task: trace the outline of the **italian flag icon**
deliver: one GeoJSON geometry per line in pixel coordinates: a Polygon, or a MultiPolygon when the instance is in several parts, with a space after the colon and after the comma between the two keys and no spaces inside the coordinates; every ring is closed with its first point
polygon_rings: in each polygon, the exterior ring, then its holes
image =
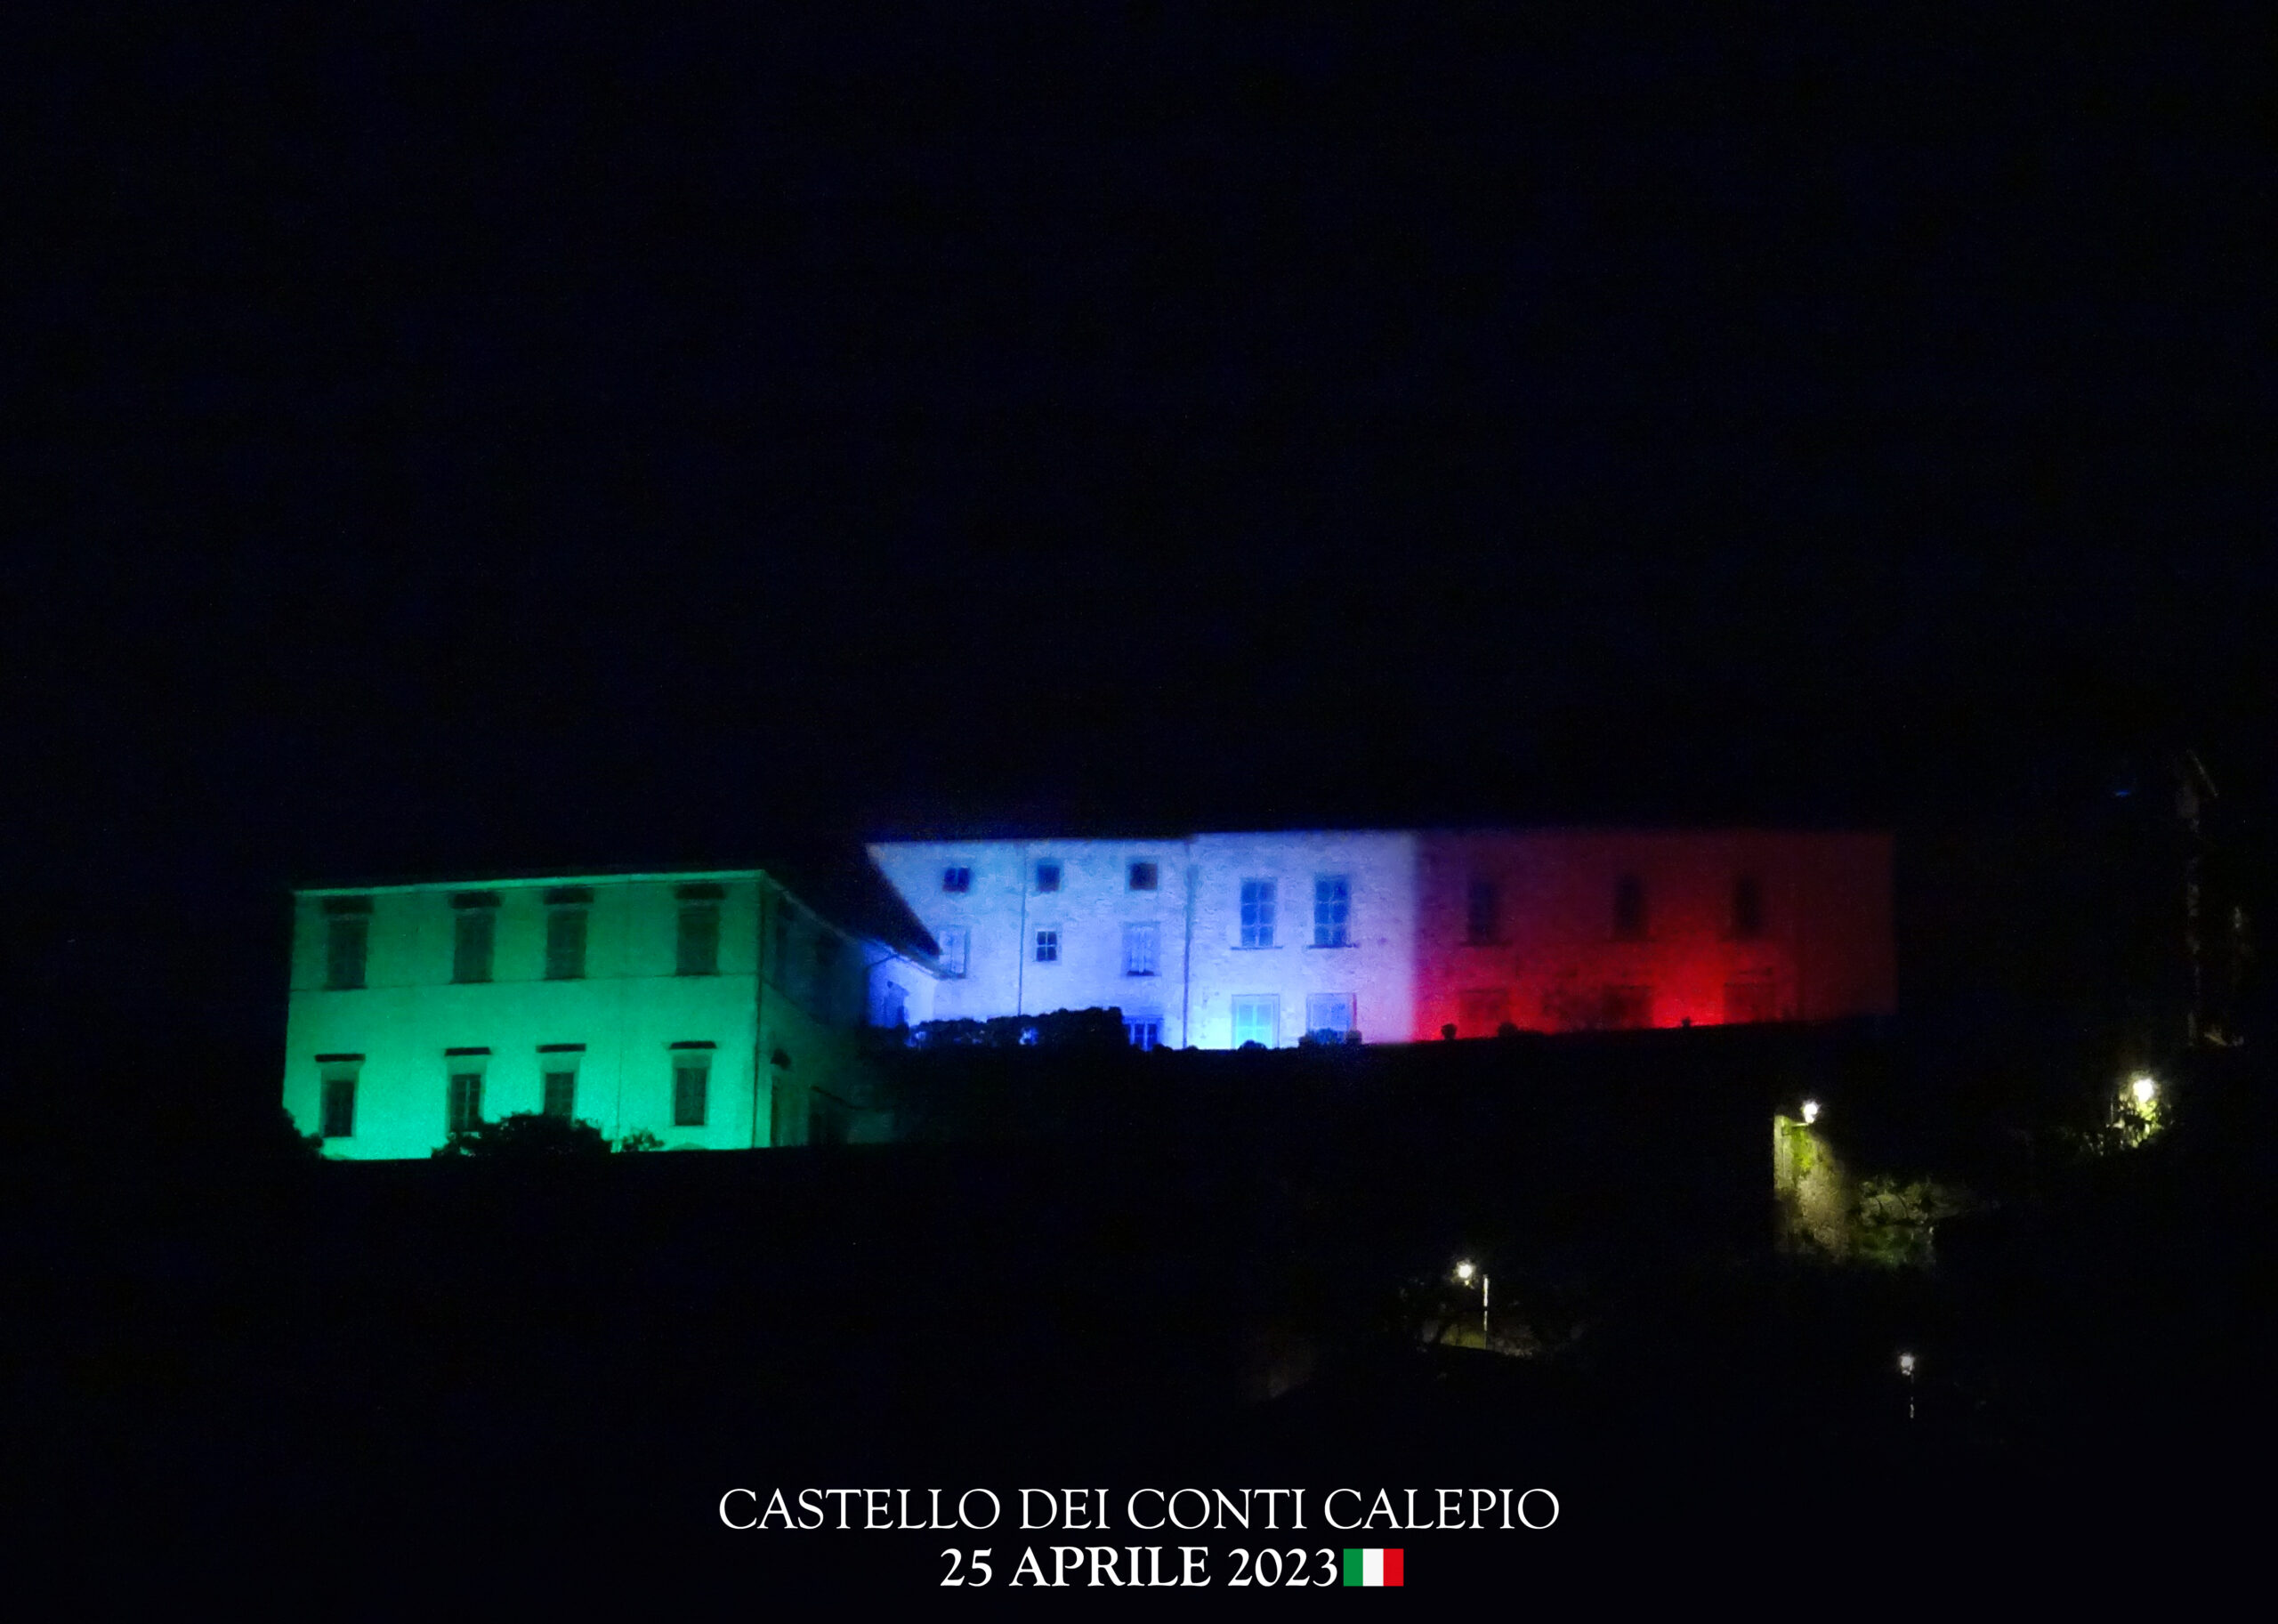
{"type": "Polygon", "coordinates": [[[1343,1552],[1343,1585],[1349,1587],[1402,1587],[1403,1583],[1403,1550],[1396,1548],[1345,1548],[1343,1552]]]}

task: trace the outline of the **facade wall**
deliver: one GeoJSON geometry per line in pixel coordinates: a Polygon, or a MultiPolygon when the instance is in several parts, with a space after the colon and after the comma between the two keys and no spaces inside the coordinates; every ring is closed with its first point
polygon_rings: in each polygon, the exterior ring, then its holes
{"type": "Polygon", "coordinates": [[[545,980],[545,890],[562,882],[399,888],[356,893],[305,893],[297,899],[285,1103],[303,1132],[319,1129],[323,1054],[359,1054],[353,1135],[327,1141],[327,1153],[355,1158],[425,1156],[446,1141],[448,1049],[487,1048],[481,1111],[489,1119],[541,1106],[542,1045],[580,1044],[574,1113],[613,1138],[645,1127],[673,1145],[747,1145],[751,1139],[759,883],[749,875],[591,882],[585,977],[545,980]],[[722,885],[718,974],[684,976],[675,974],[678,884],[722,885]],[[491,981],[454,983],[454,895],[473,888],[498,896],[491,981]],[[327,901],[367,897],[371,908],[364,988],[327,989],[327,901]],[[672,1126],[673,1044],[714,1043],[704,1127],[672,1126]]]}
{"type": "Polygon", "coordinates": [[[353,1133],[325,1141],[327,1154],[353,1158],[424,1157],[447,1141],[448,1075],[472,1062],[448,1050],[483,1050],[481,1111],[485,1119],[542,1109],[545,1071],[575,1065],[574,1118],[594,1123],[612,1140],[645,1129],[671,1148],[737,1148],[806,1143],[819,1129],[818,1097],[828,1095],[829,1137],[885,1138],[889,1129],[875,1109],[860,1034],[876,987],[901,983],[919,1011],[931,1006],[931,974],[879,943],[853,937],[811,912],[762,874],[745,872],[304,892],[296,897],[284,1103],[302,1132],[320,1132],[328,1055],[356,1055],[353,1133]],[[584,976],[547,979],[547,892],[569,885],[589,892],[584,976]],[[679,888],[692,884],[720,887],[716,972],[682,975],[678,966],[679,888]],[[473,890],[497,898],[490,980],[455,982],[455,896],[473,890]],[[368,907],[363,987],[328,988],[328,903],[368,907]],[[711,1044],[703,1125],[675,1125],[675,1045],[711,1044]]]}
{"type": "Polygon", "coordinates": [[[1489,1036],[1504,1019],[1522,1030],[1563,1031],[1637,1024],[1662,1027],[1891,1013],[1895,998],[1891,963],[1890,844],[1886,836],[1748,831],[1689,832],[1554,831],[1441,833],[1422,838],[1417,1038],[1436,1037],[1450,1023],[1463,1036],[1489,1036]],[[1474,885],[1492,886],[1493,930],[1474,941],[1474,885]],[[1623,919],[1618,896],[1626,877],[1634,885],[1635,914],[1623,919]],[[1741,886],[1753,885],[1755,907],[1741,905],[1741,886]]]}
{"type": "Polygon", "coordinates": [[[1195,1047],[1236,1047],[1237,1000],[1272,999],[1271,1046],[1293,1046],[1307,1030],[1318,999],[1346,999],[1346,1022],[1366,1038],[1396,1041],[1409,1036],[1414,1025],[1417,842],[1410,833],[1297,832],[1207,835],[1195,837],[1194,924],[1188,998],[1195,1047]],[[1344,946],[1317,945],[1315,891],[1323,878],[1343,880],[1346,902],[1344,946]],[[1244,882],[1272,883],[1275,915],[1271,945],[1244,946],[1244,882]]]}
{"type": "Polygon", "coordinates": [[[1161,1009],[1163,1041],[1207,1048],[1234,1046],[1238,1014],[1247,1035],[1293,1045],[1323,1008],[1335,1008],[1369,1041],[1431,1040],[1450,1024],[1463,1036],[1490,1036],[1501,1024],[1551,1031],[1886,1014],[1894,1009],[1891,841],[1886,835],[1727,831],[1531,830],[1466,832],[1333,831],[1198,835],[1181,842],[923,842],[874,845],[873,858],[935,936],[965,932],[966,975],[941,982],[933,1014],[976,1018],[1093,1006],[1161,1009]],[[1121,926],[1142,917],[1160,920],[1159,1001],[1120,974],[1121,926]],[[1324,877],[1342,877],[1348,908],[1344,946],[1315,946],[1315,887],[1324,877]],[[1271,944],[1244,943],[1243,882],[1272,882],[1275,917],[1271,944]],[[1139,856],[1158,861],[1160,890],[1151,901],[1127,893],[1124,866],[1139,856]],[[1038,966],[1033,941],[1038,928],[1060,930],[1060,963],[1038,966]],[[1062,864],[1061,892],[1038,892],[1038,862],[1062,864]],[[966,890],[944,891],[943,872],[966,869],[966,890]],[[1482,922],[1474,885],[1491,887],[1482,922]],[[1627,878],[1631,913],[1617,901],[1627,878]]]}
{"type": "Polygon", "coordinates": [[[975,1019],[1102,1006],[1161,1019],[1161,1041],[1183,1046],[1189,857],[1185,841],[1048,841],[889,842],[870,847],[874,860],[947,953],[951,933],[965,933],[965,974],[943,976],[933,990],[933,1017],[975,1019]],[[1154,929],[1155,972],[1151,976],[1127,974],[1127,926],[1154,929]],[[1134,890],[1129,871],[1134,863],[1153,863],[1157,883],[1152,890],[1134,890]],[[1036,939],[1039,931],[1055,932],[1055,958],[1038,960],[1036,939]],[[970,885],[962,892],[945,890],[943,875],[952,869],[967,870],[970,885]],[[1051,892],[1039,887],[1038,867],[1058,864],[1060,884],[1051,892]]]}

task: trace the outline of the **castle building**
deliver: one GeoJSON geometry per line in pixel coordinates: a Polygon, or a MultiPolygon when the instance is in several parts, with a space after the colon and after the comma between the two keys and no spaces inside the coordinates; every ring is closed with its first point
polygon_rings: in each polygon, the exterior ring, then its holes
{"type": "Polygon", "coordinates": [[[796,892],[771,869],[580,876],[305,890],[296,893],[284,1102],[295,1121],[342,1157],[424,1157],[476,1122],[526,1111],[592,1122],[614,1141],[645,1133],[669,1148],[753,1148],[891,1138],[868,1029],[1112,1007],[1135,1046],[1288,1047],[1306,1038],[1371,1042],[1849,1017],[1894,1012],[1891,839],[1877,833],[1550,830],[1217,832],[1161,838],[903,841],[872,844],[868,865],[826,865],[796,892]]]}
{"type": "Polygon", "coordinates": [[[871,856],[942,949],[935,1014],[982,1019],[1086,1007],[1119,1007],[1134,1043],[1213,1048],[1290,1046],[1310,1031],[1397,1042],[1518,1030],[1556,1032],[1890,1014],[1895,1006],[1891,838],[1879,833],[1548,830],[1209,833],[1156,841],[990,840],[878,843],[871,856]]]}
{"type": "Polygon", "coordinates": [[[424,1157],[475,1122],[525,1111],[594,1123],[612,1141],[647,1132],[667,1148],[744,1148],[886,1138],[890,1125],[873,1103],[864,1029],[929,1019],[938,968],[922,936],[828,917],[763,869],[669,874],[594,875],[296,892],[284,1103],[299,1128],[322,1135],[327,1154],[359,1159],[424,1157]]]}

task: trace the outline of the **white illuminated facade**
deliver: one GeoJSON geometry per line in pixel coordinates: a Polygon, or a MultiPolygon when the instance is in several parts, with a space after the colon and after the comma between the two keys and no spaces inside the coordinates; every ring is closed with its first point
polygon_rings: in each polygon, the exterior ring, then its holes
{"type": "Polygon", "coordinates": [[[1159,841],[936,841],[874,844],[872,857],[941,947],[945,975],[936,992],[936,1014],[979,1019],[1095,1007],[1120,1009],[1135,1044],[1213,1048],[1292,1046],[1307,1031],[1327,1030],[1406,1038],[1414,1024],[1417,836],[1404,833],[1324,831],[1207,835],[1159,841]]]}

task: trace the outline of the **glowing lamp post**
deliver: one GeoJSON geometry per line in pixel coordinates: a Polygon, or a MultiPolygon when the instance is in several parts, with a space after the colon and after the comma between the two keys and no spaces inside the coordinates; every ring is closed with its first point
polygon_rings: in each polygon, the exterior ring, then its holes
{"type": "Polygon", "coordinates": [[[1814,1099],[1806,1099],[1801,1104],[1801,1119],[1807,1126],[1815,1122],[1820,1111],[1819,1103],[1814,1099]]]}
{"type": "Polygon", "coordinates": [[[1468,1260],[1458,1262],[1455,1270],[1455,1278],[1460,1283],[1467,1285],[1476,1277],[1482,1297],[1482,1346],[1486,1345],[1490,1332],[1490,1289],[1489,1277],[1468,1260]]]}
{"type": "Polygon", "coordinates": [[[1916,1356],[1912,1352],[1900,1352],[1897,1360],[1898,1369],[1907,1386],[1909,1426],[1913,1424],[1916,1418],[1915,1378],[1917,1362],[1916,1356]]]}
{"type": "Polygon", "coordinates": [[[2129,1090],[2132,1097],[2138,1107],[2149,1107],[2157,1096],[2158,1087],[2156,1080],[2147,1074],[2138,1074],[2130,1080],[2129,1090]]]}

